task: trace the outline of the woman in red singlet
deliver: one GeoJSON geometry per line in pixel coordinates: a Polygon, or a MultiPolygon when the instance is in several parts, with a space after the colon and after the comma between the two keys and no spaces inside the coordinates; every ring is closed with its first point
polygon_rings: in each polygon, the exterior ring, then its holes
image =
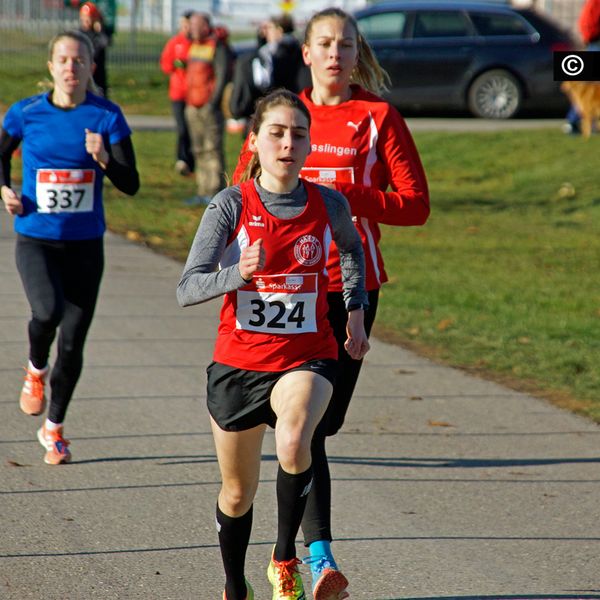
{"type": "Polygon", "coordinates": [[[205,211],[178,286],[178,300],[183,307],[224,295],[213,360],[208,369],[207,401],[222,480],[216,511],[217,529],[226,578],[224,600],[251,600],[254,592],[244,577],[245,556],[251,531],[253,499],[258,485],[262,442],[267,424],[273,426],[279,467],[277,477],[278,533],[268,569],[274,600],[305,599],[294,545],[312,480],[310,440],[327,407],[335,378],[338,348],[327,317],[328,276],[326,266],[332,238],[344,260],[344,298],[348,311],[346,349],[355,360],[360,360],[369,348],[363,321],[363,307],[367,306],[362,245],[351,220],[346,200],[336,191],[299,179],[298,175],[310,150],[310,114],[297,96],[285,90],[272,93],[258,104],[248,142],[253,156],[242,185],[227,188],[215,196],[205,211]]]}

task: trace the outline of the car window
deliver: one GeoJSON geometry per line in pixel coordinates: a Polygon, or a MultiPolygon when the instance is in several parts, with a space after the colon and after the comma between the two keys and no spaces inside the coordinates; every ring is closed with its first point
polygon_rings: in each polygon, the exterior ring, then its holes
{"type": "Polygon", "coordinates": [[[358,24],[361,32],[367,40],[374,40],[397,39],[402,37],[406,21],[406,14],[402,12],[390,12],[388,13],[381,13],[369,15],[359,19],[358,24]]]}
{"type": "Polygon", "coordinates": [[[528,35],[532,32],[528,28],[526,23],[519,16],[495,14],[475,13],[471,13],[470,16],[474,24],[479,35],[484,36],[499,36],[522,35],[528,35]]]}
{"type": "Polygon", "coordinates": [[[413,34],[414,38],[456,37],[463,37],[471,34],[468,21],[463,13],[452,11],[424,11],[416,13],[413,34]]]}

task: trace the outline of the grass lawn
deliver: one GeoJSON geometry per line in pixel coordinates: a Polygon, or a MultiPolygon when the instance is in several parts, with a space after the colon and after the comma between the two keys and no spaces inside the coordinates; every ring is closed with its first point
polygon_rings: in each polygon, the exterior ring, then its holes
{"type": "MultiPolygon", "coordinates": [[[[552,130],[473,134],[419,133],[415,137],[430,181],[432,214],[425,228],[384,228],[382,245],[390,281],[383,289],[376,327],[377,336],[402,344],[447,364],[455,365],[522,390],[542,396],[600,422],[600,289],[597,282],[600,269],[600,189],[597,183],[597,157],[600,153],[600,136],[586,142],[552,130]]],[[[143,184],[137,199],[128,199],[111,189],[107,194],[107,213],[111,228],[184,261],[203,209],[185,207],[181,201],[194,193],[193,178],[184,179],[172,172],[174,137],[171,133],[136,132],[134,138],[143,184]]],[[[235,160],[240,141],[238,136],[227,136],[229,171],[235,160]]]]}

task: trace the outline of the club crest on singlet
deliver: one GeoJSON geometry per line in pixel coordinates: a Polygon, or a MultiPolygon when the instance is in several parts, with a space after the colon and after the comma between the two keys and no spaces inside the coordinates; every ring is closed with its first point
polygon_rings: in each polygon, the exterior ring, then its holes
{"type": "Polygon", "coordinates": [[[315,264],[320,260],[323,251],[321,243],[319,239],[312,235],[304,235],[297,240],[294,247],[294,255],[298,263],[307,266],[311,266],[315,264]]]}

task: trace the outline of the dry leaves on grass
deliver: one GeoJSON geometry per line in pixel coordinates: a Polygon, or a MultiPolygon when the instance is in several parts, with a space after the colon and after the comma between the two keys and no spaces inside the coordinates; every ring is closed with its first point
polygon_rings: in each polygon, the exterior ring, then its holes
{"type": "Polygon", "coordinates": [[[444,421],[428,420],[428,425],[432,427],[454,427],[456,426],[448,422],[444,421]]]}
{"type": "Polygon", "coordinates": [[[451,327],[454,323],[454,319],[450,318],[445,318],[440,321],[437,325],[437,329],[441,332],[445,331],[451,327]]]}

